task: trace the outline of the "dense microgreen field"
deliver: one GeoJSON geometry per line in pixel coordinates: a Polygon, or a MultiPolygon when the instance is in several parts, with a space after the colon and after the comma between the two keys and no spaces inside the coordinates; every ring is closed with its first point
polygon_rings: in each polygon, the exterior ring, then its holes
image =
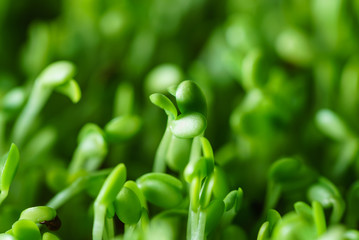
{"type": "Polygon", "coordinates": [[[0,239],[91,239],[98,240],[177,239],[200,240],[208,239],[277,240],[359,240],[359,120],[359,1],[339,0],[207,0],[138,0],[47,0],[22,1],[0,0],[0,239]]]}

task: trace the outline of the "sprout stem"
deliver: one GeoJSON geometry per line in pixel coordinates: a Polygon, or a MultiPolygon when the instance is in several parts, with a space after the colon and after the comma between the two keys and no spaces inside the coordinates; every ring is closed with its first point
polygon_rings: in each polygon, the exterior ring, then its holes
{"type": "Polygon", "coordinates": [[[154,172],[165,172],[166,168],[166,157],[167,153],[170,143],[172,136],[172,135],[169,125],[170,127],[170,122],[172,121],[168,118],[166,129],[162,139],[156,153],[154,162],[153,171],[154,172]]]}
{"type": "Polygon", "coordinates": [[[100,204],[95,202],[94,208],[95,206],[94,216],[93,235],[93,240],[102,240],[102,238],[104,230],[104,226],[106,215],[106,207],[104,204],[100,204]]]}
{"type": "Polygon", "coordinates": [[[113,218],[106,218],[105,227],[106,225],[106,231],[105,231],[107,234],[108,239],[113,239],[115,234],[114,229],[114,225],[113,218]]]}
{"type": "Polygon", "coordinates": [[[80,177],[77,179],[69,186],[60,192],[55,195],[47,204],[46,206],[53,207],[51,208],[57,209],[67,202],[70,199],[75,195],[79,193],[84,189],[85,189],[90,180],[91,180],[97,177],[102,177],[108,175],[111,171],[113,169],[107,169],[93,173],[90,175],[80,177]]]}
{"type": "Polygon", "coordinates": [[[49,97],[51,93],[51,89],[41,86],[41,84],[36,81],[28,101],[14,125],[12,136],[13,141],[20,147],[21,147],[24,141],[28,134],[32,124],[33,124],[34,120],[46,102],[49,97]]]}

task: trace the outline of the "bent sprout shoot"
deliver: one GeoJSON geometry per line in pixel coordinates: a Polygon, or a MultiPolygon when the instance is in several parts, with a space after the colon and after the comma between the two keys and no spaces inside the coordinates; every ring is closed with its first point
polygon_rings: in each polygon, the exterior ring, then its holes
{"type": "Polygon", "coordinates": [[[1,158],[0,163],[0,205],[4,200],[7,196],[12,182],[16,173],[18,167],[19,161],[20,156],[19,151],[15,144],[12,144],[8,153],[1,158]]]}
{"type": "Polygon", "coordinates": [[[75,104],[80,100],[81,94],[78,84],[72,78],[75,74],[75,67],[72,63],[65,61],[60,61],[51,64],[41,72],[35,81],[28,101],[17,120],[13,129],[13,141],[20,146],[22,146],[25,139],[28,135],[31,129],[33,123],[36,117],[44,106],[50,95],[53,90],[57,90],[70,98],[75,104]]]}
{"type": "Polygon", "coordinates": [[[113,204],[117,196],[126,180],[127,175],[125,166],[122,164],[118,164],[106,179],[94,203],[94,213],[93,236],[93,240],[101,240],[104,232],[104,228],[106,217],[107,212],[113,211],[114,215],[114,209],[113,204]]]}

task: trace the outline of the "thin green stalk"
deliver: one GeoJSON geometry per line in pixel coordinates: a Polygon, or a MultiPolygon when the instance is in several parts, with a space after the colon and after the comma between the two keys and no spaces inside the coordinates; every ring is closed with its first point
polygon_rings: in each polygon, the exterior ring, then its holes
{"type": "Polygon", "coordinates": [[[268,184],[266,196],[265,203],[263,211],[263,216],[266,214],[269,209],[274,208],[278,201],[280,197],[281,193],[281,187],[277,184],[270,181],[268,184]]]}
{"type": "Polygon", "coordinates": [[[192,205],[190,201],[189,207],[189,211],[187,223],[187,226],[186,239],[191,239],[192,233],[192,228],[195,223],[195,220],[196,214],[192,209],[192,205]]]}
{"type": "Polygon", "coordinates": [[[106,215],[106,211],[107,209],[105,205],[103,204],[97,204],[95,201],[95,205],[96,211],[94,211],[94,217],[93,236],[93,240],[102,240],[103,234],[104,226],[106,215]]]}
{"type": "MultiPolygon", "coordinates": [[[[187,226],[187,239],[196,239],[194,235],[197,230],[199,226],[199,218],[198,214],[199,214],[198,209],[196,213],[195,211],[194,213],[193,208],[197,208],[197,203],[194,207],[193,199],[197,199],[195,200],[199,202],[199,191],[193,191],[192,188],[195,187],[199,187],[193,185],[197,185],[193,182],[197,180],[192,180],[190,188],[190,200],[189,212],[187,226]],[[191,196],[191,195],[196,194],[196,196],[191,196]]],[[[201,138],[203,134],[194,138],[192,143],[190,156],[189,163],[194,162],[199,160],[201,155],[201,138]]]]}
{"type": "Polygon", "coordinates": [[[112,240],[113,239],[115,234],[114,229],[114,225],[113,218],[106,218],[105,227],[106,227],[105,231],[107,234],[108,239],[112,240]]]}
{"type": "Polygon", "coordinates": [[[197,219],[196,217],[197,222],[196,227],[193,232],[191,240],[204,240],[205,238],[205,232],[206,216],[206,212],[201,209],[199,209],[196,215],[197,215],[197,219]]]}
{"type": "Polygon", "coordinates": [[[57,209],[67,202],[70,199],[74,196],[79,193],[84,189],[85,189],[90,180],[91,180],[97,177],[102,177],[107,175],[110,173],[111,169],[107,169],[93,173],[90,175],[80,177],[77,179],[69,186],[60,192],[55,195],[47,204],[47,206],[57,209]]]}
{"type": "Polygon", "coordinates": [[[36,117],[45,104],[51,93],[51,89],[43,86],[35,80],[35,84],[28,101],[14,125],[12,136],[13,141],[20,147],[22,146],[24,141],[27,136],[36,117]]]}
{"type": "Polygon", "coordinates": [[[191,150],[189,162],[198,161],[201,155],[201,148],[202,150],[201,143],[201,138],[203,135],[202,133],[201,135],[194,137],[193,140],[191,148],[191,150]]]}
{"type": "Polygon", "coordinates": [[[156,152],[153,169],[153,172],[165,172],[166,168],[166,157],[168,149],[172,136],[172,134],[169,126],[171,121],[172,120],[168,119],[166,129],[162,139],[156,152]]]}
{"type": "Polygon", "coordinates": [[[98,168],[98,163],[101,163],[101,158],[97,157],[89,157],[85,155],[82,149],[76,149],[73,158],[70,163],[68,170],[70,174],[75,174],[80,170],[84,169],[84,168],[89,171],[92,170],[94,170],[98,168]]]}
{"type": "Polygon", "coordinates": [[[142,211],[141,219],[140,219],[139,223],[141,226],[143,232],[146,232],[148,228],[149,224],[149,218],[148,214],[147,209],[143,208],[142,211]]]}

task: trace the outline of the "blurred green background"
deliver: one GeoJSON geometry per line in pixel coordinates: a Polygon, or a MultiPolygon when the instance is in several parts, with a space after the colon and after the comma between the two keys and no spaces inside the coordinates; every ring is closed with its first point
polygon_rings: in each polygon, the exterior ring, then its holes
{"type": "MultiPolygon", "coordinates": [[[[242,187],[245,195],[245,205],[235,220],[251,237],[257,232],[264,203],[269,166],[280,157],[295,156],[319,174],[328,178],[344,193],[357,178],[359,171],[358,153],[359,75],[359,0],[227,0],[223,1],[205,0],[152,0],[142,1],[120,0],[47,0],[21,1],[0,0],[0,102],[11,89],[21,86],[27,95],[36,77],[48,64],[58,60],[70,60],[77,66],[76,78],[82,90],[82,100],[76,105],[55,92],[46,104],[37,121],[38,128],[51,127],[54,135],[52,145],[47,152],[36,157],[45,159],[37,169],[26,173],[33,176],[38,184],[26,200],[17,198],[17,185],[12,186],[13,195],[0,210],[0,215],[16,217],[23,208],[46,203],[54,193],[46,180],[49,169],[45,163],[52,161],[67,167],[77,144],[77,135],[83,125],[89,122],[95,123],[102,127],[114,117],[122,114],[125,108],[142,117],[143,127],[136,137],[127,142],[112,146],[103,167],[111,167],[122,161],[127,165],[129,179],[135,179],[143,174],[151,171],[155,152],[167,123],[164,114],[149,102],[150,93],[167,91],[167,87],[186,79],[195,80],[205,93],[208,103],[208,127],[205,135],[210,141],[215,151],[217,164],[223,167],[227,177],[229,189],[242,187]],[[324,108],[332,110],[350,131],[354,149],[345,150],[349,140],[330,137],[333,126],[316,122],[317,111],[324,108]]],[[[64,224],[59,236],[74,236],[78,239],[88,239],[92,223],[87,214],[88,206],[83,206],[75,201],[90,203],[89,199],[76,199],[61,213],[64,224]],[[82,206],[76,218],[71,214],[71,206],[82,206]],[[72,226],[73,222],[82,223],[72,226]]],[[[283,195],[277,211],[284,213],[291,210],[294,202],[305,198],[305,192],[283,195]]],[[[4,132],[5,142],[11,142],[10,133],[19,109],[8,118],[4,132]]],[[[30,158],[34,149],[21,150],[23,159],[30,158]]],[[[7,224],[0,224],[1,232],[9,228],[7,224]]]]}

